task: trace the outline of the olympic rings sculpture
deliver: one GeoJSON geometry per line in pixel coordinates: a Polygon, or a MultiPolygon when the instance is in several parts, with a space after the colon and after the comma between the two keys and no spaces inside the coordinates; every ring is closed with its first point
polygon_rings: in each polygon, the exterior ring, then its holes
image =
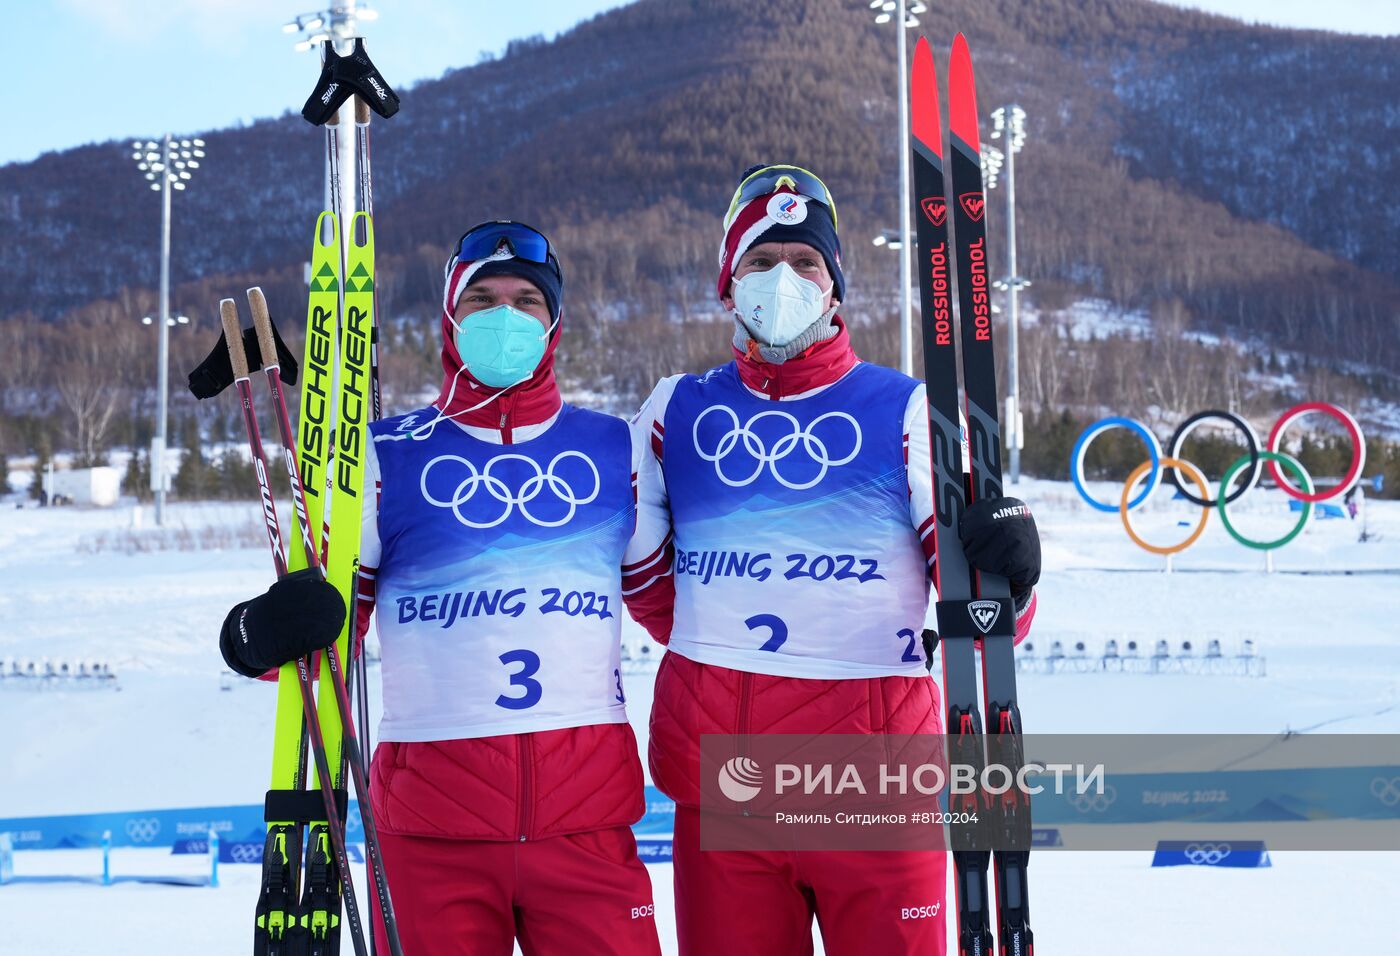
{"type": "Polygon", "coordinates": [[[543,470],[537,462],[523,454],[508,453],[495,456],[479,469],[471,461],[456,455],[439,455],[426,464],[420,476],[420,489],[425,501],[435,507],[450,509],[460,524],[473,529],[489,529],[504,523],[517,509],[528,522],[541,527],[559,527],[571,521],[579,508],[594,501],[601,491],[601,480],[596,464],[581,451],[567,450],[557,454],[543,470]],[[453,462],[458,466],[457,473],[464,469],[465,474],[448,500],[438,499],[429,490],[429,473],[441,462],[453,462]],[[462,512],[462,506],[472,500],[479,488],[503,507],[499,515],[489,520],[474,520],[462,512]],[[579,459],[591,475],[591,489],[582,495],[555,471],[567,459],[579,459]],[[529,510],[529,504],[547,489],[568,509],[562,518],[551,520],[538,517],[529,510]],[[510,461],[520,462],[534,472],[523,483],[518,491],[513,491],[507,483],[491,473],[494,468],[510,461]]]}
{"type": "Polygon", "coordinates": [[[804,427],[795,416],[781,410],[762,410],[741,424],[733,409],[723,405],[712,405],[701,412],[695,420],[691,434],[697,455],[703,460],[713,463],[717,478],[727,486],[737,488],[754,484],[766,468],[778,483],[791,490],[806,490],[820,483],[831,468],[848,464],[856,458],[862,446],[862,433],[857,420],[846,412],[834,411],[820,415],[804,427]],[[826,420],[845,423],[850,429],[849,452],[832,458],[827,443],[815,434],[816,427],[826,420]],[[805,481],[792,480],[781,473],[777,464],[796,452],[800,446],[805,459],[819,467],[815,476],[805,481]],[[714,411],[728,419],[728,430],[720,437],[713,451],[702,448],[701,424],[714,411]],[[752,427],[762,419],[773,419],[785,423],[787,433],[779,436],[770,450],[752,427]],[[735,478],[725,472],[724,461],[741,449],[753,460],[753,468],[746,476],[735,478]]]}
{"type": "Polygon", "coordinates": [[[1261,443],[1251,425],[1241,417],[1227,411],[1211,410],[1195,413],[1180,424],[1169,441],[1167,455],[1150,428],[1136,419],[1114,416],[1098,419],[1081,433],[1071,454],[1071,475],[1077,491],[1088,505],[1107,514],[1117,512],[1129,537],[1144,550],[1163,555],[1175,554],[1191,546],[1203,534],[1211,508],[1217,508],[1226,531],[1239,543],[1258,550],[1271,550],[1287,544],[1302,531],[1311,515],[1311,505],[1343,495],[1358,483],[1365,465],[1365,439],[1356,420],[1340,406],[1324,402],[1306,402],[1286,410],[1272,426],[1266,442],[1261,443]],[[1301,418],[1314,412],[1326,415],[1340,423],[1348,433],[1352,446],[1351,461],[1338,486],[1319,491],[1301,463],[1280,450],[1285,432],[1301,418]],[[1126,428],[1145,444],[1148,457],[1129,474],[1117,505],[1096,500],[1087,490],[1084,468],[1088,447],[1096,437],[1114,428],[1126,428]],[[1229,519],[1226,508],[1255,487],[1266,469],[1282,492],[1303,503],[1297,523],[1287,533],[1269,542],[1245,537],[1229,519]],[[1200,519],[1184,541],[1164,546],[1151,544],[1142,539],[1132,527],[1128,513],[1145,503],[1164,479],[1185,499],[1202,508],[1200,519]],[[1212,497],[1200,469],[1181,458],[1186,439],[1197,427],[1209,420],[1223,420],[1244,436],[1247,452],[1224,470],[1216,496],[1212,497]],[[1292,475],[1296,485],[1283,476],[1284,470],[1292,475]],[[1184,473],[1195,493],[1181,480],[1184,473]],[[1240,473],[1247,470],[1245,478],[1237,483],[1240,473]]]}

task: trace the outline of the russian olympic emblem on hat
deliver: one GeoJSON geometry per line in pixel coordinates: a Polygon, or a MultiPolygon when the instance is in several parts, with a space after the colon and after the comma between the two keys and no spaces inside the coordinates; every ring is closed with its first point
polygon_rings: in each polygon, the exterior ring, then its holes
{"type": "Polygon", "coordinates": [[[781,225],[795,225],[801,223],[807,218],[806,197],[792,193],[776,193],[768,200],[766,209],[768,218],[781,225]]]}

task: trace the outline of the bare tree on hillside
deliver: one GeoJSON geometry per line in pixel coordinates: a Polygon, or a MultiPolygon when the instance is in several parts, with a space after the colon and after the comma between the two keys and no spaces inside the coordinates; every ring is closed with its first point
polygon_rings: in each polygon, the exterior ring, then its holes
{"type": "Polygon", "coordinates": [[[121,349],[114,349],[113,344],[124,340],[119,323],[94,321],[90,324],[74,324],[63,327],[55,342],[54,383],[61,402],[71,416],[70,433],[80,460],[89,464],[97,462],[109,426],[123,399],[121,349]]]}

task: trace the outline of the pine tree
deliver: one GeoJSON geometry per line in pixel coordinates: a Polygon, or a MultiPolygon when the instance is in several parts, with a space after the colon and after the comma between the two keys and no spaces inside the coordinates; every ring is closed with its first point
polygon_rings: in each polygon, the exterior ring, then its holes
{"type": "Polygon", "coordinates": [[[125,473],[122,482],[122,490],[124,494],[131,495],[142,501],[149,500],[151,496],[150,485],[150,462],[143,449],[138,448],[129,456],[125,473]]]}
{"type": "Polygon", "coordinates": [[[209,497],[213,482],[217,476],[211,473],[212,469],[208,460],[205,456],[197,419],[190,418],[184,430],[183,452],[179,469],[173,480],[173,491],[184,500],[197,500],[209,497]]]}
{"type": "Polygon", "coordinates": [[[33,499],[48,504],[44,491],[46,471],[49,463],[50,453],[46,437],[38,447],[35,460],[35,465],[29,489],[29,496],[33,499]]]}
{"type": "Polygon", "coordinates": [[[35,469],[32,475],[28,492],[30,499],[41,501],[41,503],[47,504],[44,494],[44,476],[47,463],[44,459],[36,459],[35,469]]]}
{"type": "Polygon", "coordinates": [[[251,461],[237,447],[230,447],[221,454],[217,463],[218,479],[218,497],[230,499],[246,498],[249,489],[257,486],[257,480],[251,461]]]}

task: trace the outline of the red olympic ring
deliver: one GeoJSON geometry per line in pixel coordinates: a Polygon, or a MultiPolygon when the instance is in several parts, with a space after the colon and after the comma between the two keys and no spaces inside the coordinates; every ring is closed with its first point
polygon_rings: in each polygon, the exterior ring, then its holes
{"type": "Polygon", "coordinates": [[[1351,465],[1339,485],[1327,490],[1310,493],[1295,488],[1284,477],[1273,460],[1266,461],[1266,467],[1279,488],[1291,497],[1307,503],[1316,503],[1344,494],[1357,482],[1365,463],[1365,450],[1364,439],[1358,424],[1350,414],[1338,406],[1328,402],[1307,402],[1295,406],[1284,413],[1271,429],[1267,442],[1268,451],[1279,453],[1283,433],[1299,418],[1310,413],[1319,412],[1327,415],[1343,425],[1349,433],[1353,445],[1351,465]]]}

